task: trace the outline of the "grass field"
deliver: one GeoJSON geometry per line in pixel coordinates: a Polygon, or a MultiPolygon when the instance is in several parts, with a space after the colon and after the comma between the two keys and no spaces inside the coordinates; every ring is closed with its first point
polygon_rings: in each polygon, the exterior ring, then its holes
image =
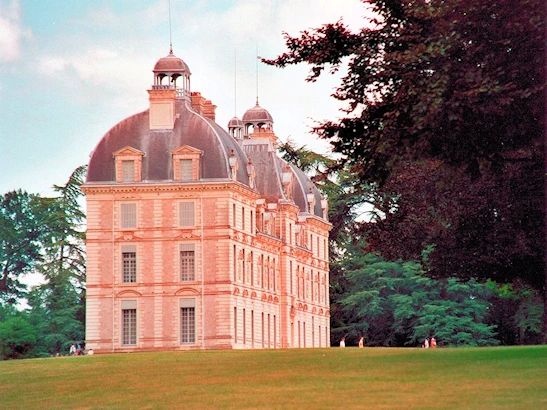
{"type": "Polygon", "coordinates": [[[71,357],[0,362],[0,409],[88,409],[101,408],[124,409],[228,409],[232,408],[253,409],[494,409],[547,409],[547,346],[518,347],[433,349],[348,348],[233,351],[209,351],[142,353],[71,357]]]}

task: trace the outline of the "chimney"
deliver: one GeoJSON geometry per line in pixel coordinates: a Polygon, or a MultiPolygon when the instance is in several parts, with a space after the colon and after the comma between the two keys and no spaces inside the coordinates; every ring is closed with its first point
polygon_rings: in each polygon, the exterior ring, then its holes
{"type": "Polygon", "coordinates": [[[205,117],[214,121],[215,119],[215,113],[216,105],[213,105],[211,101],[209,100],[207,100],[204,105],[203,110],[203,114],[205,117]]]}
{"type": "Polygon", "coordinates": [[[191,95],[191,99],[192,107],[198,114],[203,115],[204,113],[204,107],[206,99],[202,97],[200,92],[192,92],[191,95]]]}
{"type": "Polygon", "coordinates": [[[150,107],[149,112],[149,128],[152,130],[171,130],[174,128],[175,116],[176,90],[169,88],[164,89],[162,88],[152,88],[154,89],[148,90],[150,107]]]}

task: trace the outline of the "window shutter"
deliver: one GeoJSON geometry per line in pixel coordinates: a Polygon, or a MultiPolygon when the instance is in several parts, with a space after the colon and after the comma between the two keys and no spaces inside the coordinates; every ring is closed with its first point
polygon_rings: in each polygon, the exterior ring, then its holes
{"type": "Polygon", "coordinates": [[[125,203],[121,205],[120,209],[121,213],[121,228],[136,228],[137,223],[136,222],[137,218],[136,211],[136,207],[137,207],[136,203],[125,203]]]}
{"type": "Polygon", "coordinates": [[[195,226],[195,217],[194,202],[181,202],[179,206],[180,216],[180,227],[188,227],[195,226]]]}

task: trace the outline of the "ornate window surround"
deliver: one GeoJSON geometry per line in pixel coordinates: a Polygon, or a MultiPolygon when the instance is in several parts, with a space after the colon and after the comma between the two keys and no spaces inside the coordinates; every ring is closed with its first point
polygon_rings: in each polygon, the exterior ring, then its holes
{"type": "Polygon", "coordinates": [[[192,180],[195,181],[200,179],[200,160],[203,153],[201,150],[192,147],[187,145],[184,145],[177,149],[172,152],[173,164],[173,179],[176,181],[182,181],[181,177],[180,160],[192,160],[193,169],[192,174],[192,180]]]}
{"type": "Polygon", "coordinates": [[[123,181],[123,161],[134,161],[134,177],[132,182],[140,182],[142,179],[142,160],[144,153],[139,150],[129,146],[125,146],[125,147],[113,153],[115,164],[115,179],[117,183],[126,182],[131,182],[129,181],[123,181]]]}

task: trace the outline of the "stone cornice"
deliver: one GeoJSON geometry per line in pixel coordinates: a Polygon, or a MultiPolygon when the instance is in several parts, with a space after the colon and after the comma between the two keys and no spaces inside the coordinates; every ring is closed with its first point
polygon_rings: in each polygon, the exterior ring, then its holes
{"type": "Polygon", "coordinates": [[[145,181],[136,183],[112,183],[94,182],[86,183],[81,186],[82,191],[87,195],[106,194],[133,193],[131,194],[148,193],[191,192],[195,193],[211,191],[234,191],[257,200],[261,195],[256,191],[241,183],[225,179],[221,180],[207,181],[198,181],[186,183],[182,183],[178,181],[168,182],[145,181]]]}
{"type": "Polygon", "coordinates": [[[306,223],[328,231],[330,231],[331,230],[333,225],[329,222],[315,215],[309,214],[303,214],[305,215],[300,214],[300,215],[305,217],[306,219],[306,223]]]}

